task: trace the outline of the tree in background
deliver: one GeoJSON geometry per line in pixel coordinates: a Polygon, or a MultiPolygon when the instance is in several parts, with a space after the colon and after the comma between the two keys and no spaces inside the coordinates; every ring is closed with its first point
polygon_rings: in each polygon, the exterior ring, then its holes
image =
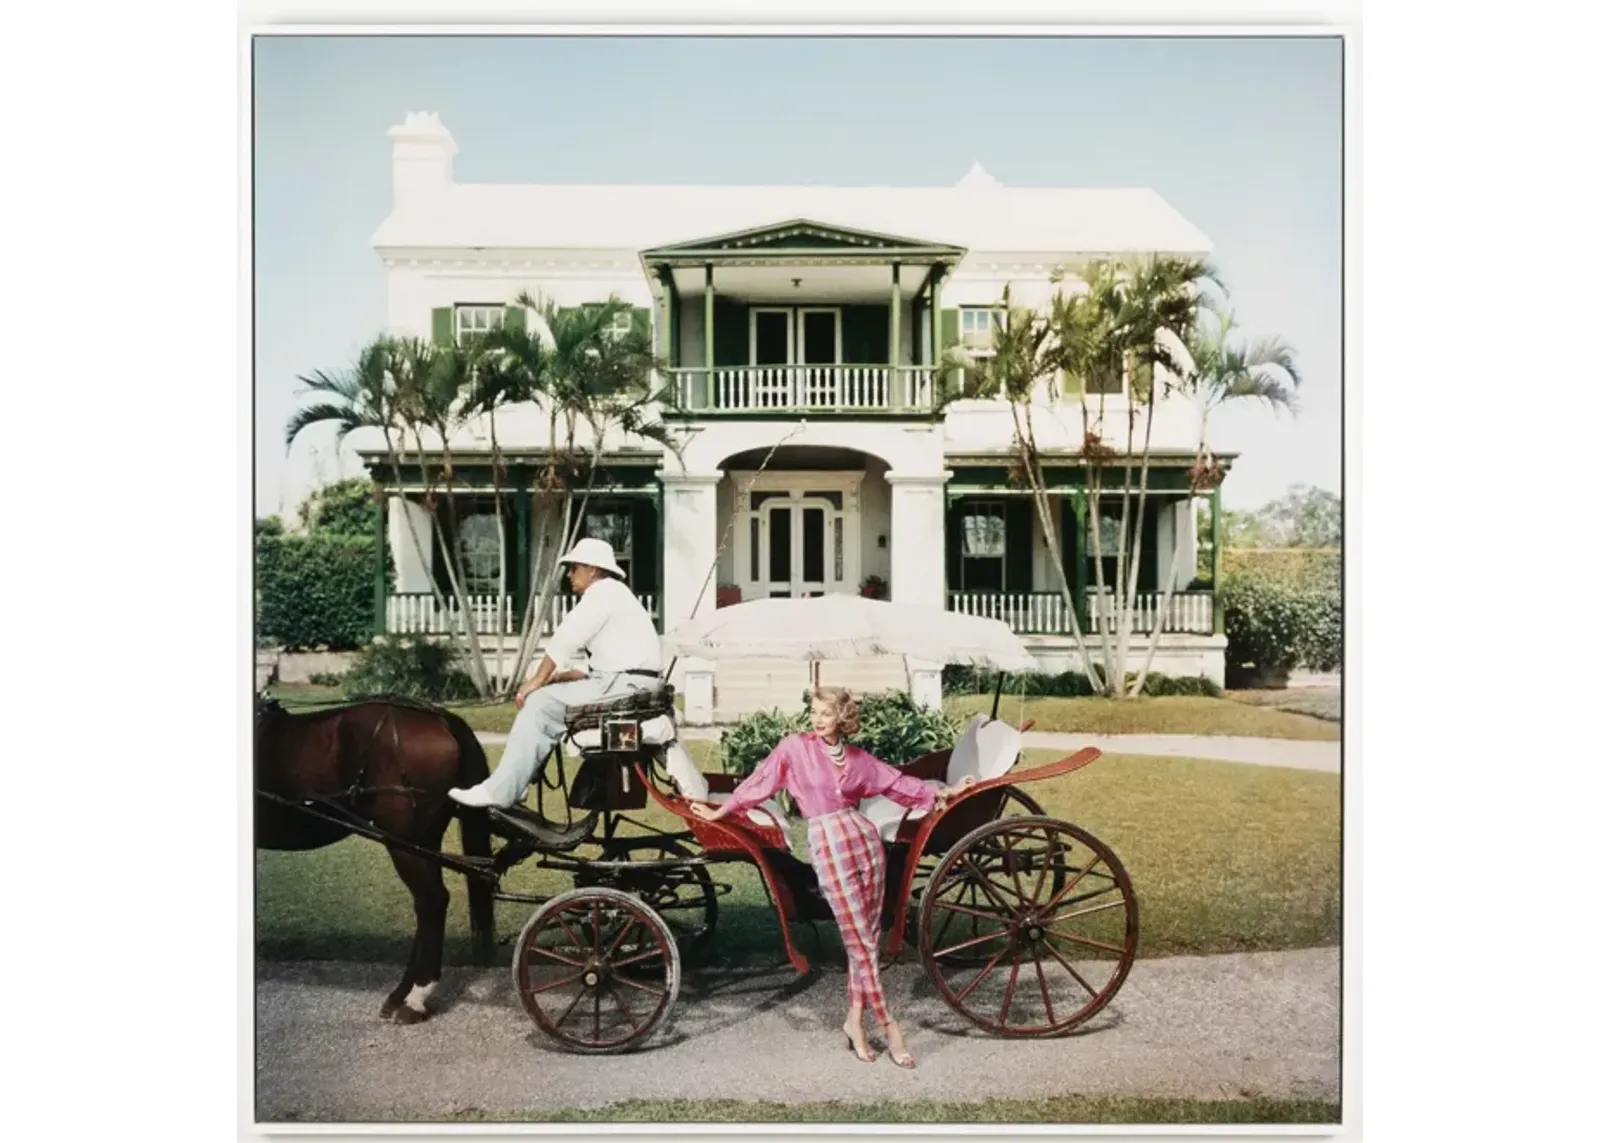
{"type": "Polygon", "coordinates": [[[299,506],[298,513],[302,527],[308,532],[332,534],[369,536],[373,534],[376,507],[375,486],[370,478],[363,476],[334,481],[312,491],[299,506]]]}

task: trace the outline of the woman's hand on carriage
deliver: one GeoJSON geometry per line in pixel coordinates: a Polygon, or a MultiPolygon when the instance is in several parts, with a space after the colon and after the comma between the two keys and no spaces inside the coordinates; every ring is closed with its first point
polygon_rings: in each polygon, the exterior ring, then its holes
{"type": "Polygon", "coordinates": [[[952,798],[976,784],[976,778],[969,775],[956,785],[940,787],[935,793],[936,810],[941,811],[945,809],[952,798]]]}

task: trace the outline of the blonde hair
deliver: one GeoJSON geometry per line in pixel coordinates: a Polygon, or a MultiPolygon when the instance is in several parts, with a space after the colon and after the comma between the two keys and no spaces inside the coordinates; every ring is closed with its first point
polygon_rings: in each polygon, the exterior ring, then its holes
{"type": "Polygon", "coordinates": [[[849,690],[839,687],[818,687],[812,697],[812,704],[831,710],[839,717],[839,733],[845,737],[852,737],[860,731],[859,714],[859,703],[849,690]]]}

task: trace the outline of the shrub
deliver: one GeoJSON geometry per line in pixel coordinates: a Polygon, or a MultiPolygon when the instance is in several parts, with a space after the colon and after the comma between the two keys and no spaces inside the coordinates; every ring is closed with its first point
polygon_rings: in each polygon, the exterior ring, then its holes
{"type": "Polygon", "coordinates": [[[1231,575],[1259,574],[1284,582],[1298,584],[1308,587],[1338,591],[1341,580],[1341,549],[1299,548],[1253,549],[1224,548],[1221,574],[1225,581],[1231,575]]]}
{"type": "MultiPolygon", "coordinates": [[[[852,740],[871,754],[893,765],[903,764],[932,751],[952,746],[961,732],[961,724],[942,711],[923,707],[903,691],[860,698],[860,731],[852,740]]],[[[804,709],[790,713],[774,710],[751,714],[723,731],[721,740],[723,764],[727,770],[744,776],[751,772],[785,736],[809,728],[808,712],[804,709]]]]}
{"type": "Polygon", "coordinates": [[[330,672],[315,672],[310,675],[308,681],[313,686],[335,687],[343,685],[345,677],[344,673],[330,672]]]}
{"type": "Polygon", "coordinates": [[[372,537],[261,533],[256,538],[257,634],[290,649],[326,647],[337,651],[360,646],[372,633],[373,619],[374,563],[378,546],[372,537]]]}
{"type": "MultiPolygon", "coordinates": [[[[1034,697],[1087,697],[1096,694],[1086,674],[1068,670],[1059,674],[1037,673],[1006,674],[1001,686],[1002,694],[1022,694],[1034,697]]],[[[1191,695],[1220,696],[1222,692],[1218,684],[1203,676],[1170,677],[1152,671],[1146,679],[1142,694],[1154,697],[1169,695],[1191,695]]],[[[995,689],[995,673],[948,665],[943,671],[943,685],[947,694],[993,694],[995,689]]]]}
{"type": "Polygon", "coordinates": [[[469,675],[458,667],[458,651],[448,643],[406,639],[375,639],[359,650],[350,669],[341,679],[349,695],[393,694],[438,701],[477,697],[477,693],[469,675]]]}
{"type": "Polygon", "coordinates": [[[1226,657],[1230,670],[1250,665],[1264,669],[1290,669],[1302,664],[1318,670],[1334,669],[1342,658],[1341,598],[1336,583],[1330,583],[1322,572],[1292,578],[1257,568],[1224,576],[1220,593],[1228,642],[1226,657]]]}

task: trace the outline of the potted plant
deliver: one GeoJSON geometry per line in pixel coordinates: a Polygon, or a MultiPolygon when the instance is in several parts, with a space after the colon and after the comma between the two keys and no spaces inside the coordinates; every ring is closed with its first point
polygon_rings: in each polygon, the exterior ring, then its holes
{"type": "Polygon", "coordinates": [[[872,599],[887,599],[888,589],[887,583],[881,576],[873,575],[866,578],[862,583],[859,590],[861,596],[872,599]]]}
{"type": "Polygon", "coordinates": [[[716,590],[716,596],[715,607],[722,608],[737,605],[742,601],[742,592],[740,586],[733,584],[718,584],[716,590]]]}

